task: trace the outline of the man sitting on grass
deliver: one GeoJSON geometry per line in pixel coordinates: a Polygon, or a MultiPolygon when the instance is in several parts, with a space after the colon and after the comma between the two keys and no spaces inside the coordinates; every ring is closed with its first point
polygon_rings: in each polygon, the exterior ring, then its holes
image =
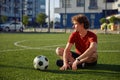
{"type": "Polygon", "coordinates": [[[58,65],[56,66],[60,66],[60,70],[66,70],[70,68],[72,68],[72,70],[77,70],[77,68],[88,66],[93,66],[97,64],[98,55],[97,54],[97,38],[96,34],[95,34],[92,32],[88,30],[88,29],[90,25],[88,20],[86,16],[81,14],[77,15],[76,15],[72,17],[72,22],[74,25],[74,33],[73,31],[69,37],[68,41],[65,48],[60,48],[59,46],[56,50],[56,54],[60,56],[63,59],[57,60],[56,64],[58,65]],[[71,49],[74,44],[75,46],[75,50],[76,50],[75,52],[71,51],[71,49]]]}

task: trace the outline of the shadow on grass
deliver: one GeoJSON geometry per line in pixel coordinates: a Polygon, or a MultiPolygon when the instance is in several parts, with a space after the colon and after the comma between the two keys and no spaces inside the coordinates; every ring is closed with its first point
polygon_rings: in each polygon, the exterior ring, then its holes
{"type": "MultiPolygon", "coordinates": [[[[104,76],[104,73],[113,74],[118,74],[119,73],[120,75],[120,65],[105,64],[98,64],[95,66],[87,67],[83,69],[79,69],[76,71],[68,70],[64,71],[58,70],[60,69],[56,70],[50,69],[44,70],[41,72],[48,72],[58,74],[83,74],[87,73],[92,74],[92,73],[97,74],[103,74],[104,76]]],[[[36,70],[34,68],[30,67],[21,66],[7,65],[0,65],[1,70],[3,68],[13,68],[17,69],[15,68],[21,69],[32,70],[36,70]]]]}
{"type": "Polygon", "coordinates": [[[69,70],[64,71],[56,70],[46,70],[41,72],[48,72],[56,74],[67,74],[74,75],[79,74],[77,75],[82,74],[86,74],[95,75],[108,76],[112,75],[113,77],[113,75],[117,77],[119,77],[120,77],[119,74],[120,76],[120,73],[116,72],[105,71],[91,70],[81,70],[83,71],[79,70],[75,71],[69,70]]]}
{"type": "MultiPolygon", "coordinates": [[[[107,74],[112,74],[113,75],[114,74],[119,74],[120,76],[120,65],[116,65],[106,64],[98,64],[95,66],[87,67],[83,69],[79,69],[76,71],[69,70],[63,71],[58,70],[60,69],[56,70],[46,70],[42,72],[49,72],[59,74],[99,74],[104,75],[104,73],[107,74]]],[[[116,75],[116,76],[117,76],[118,75],[116,75]]]]}
{"type": "Polygon", "coordinates": [[[97,65],[93,67],[89,67],[88,69],[95,70],[100,70],[109,71],[120,72],[120,65],[107,64],[97,64],[97,65]]]}

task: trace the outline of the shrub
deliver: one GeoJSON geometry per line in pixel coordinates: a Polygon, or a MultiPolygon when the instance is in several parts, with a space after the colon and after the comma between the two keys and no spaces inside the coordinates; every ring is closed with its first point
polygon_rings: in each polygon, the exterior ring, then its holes
{"type": "Polygon", "coordinates": [[[115,23],[116,19],[115,15],[114,17],[113,15],[109,20],[110,23],[115,23]]]}
{"type": "Polygon", "coordinates": [[[107,25],[107,23],[103,23],[101,26],[101,30],[104,30],[107,25]]]}
{"type": "Polygon", "coordinates": [[[112,29],[110,28],[115,24],[113,23],[109,23],[107,26],[108,29],[112,29]]]}
{"type": "Polygon", "coordinates": [[[100,21],[101,25],[102,24],[106,22],[106,18],[101,18],[100,21]]]}

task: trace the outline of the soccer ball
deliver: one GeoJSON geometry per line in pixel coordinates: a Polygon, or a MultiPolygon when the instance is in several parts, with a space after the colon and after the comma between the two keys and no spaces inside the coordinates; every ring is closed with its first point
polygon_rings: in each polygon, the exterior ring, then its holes
{"type": "Polygon", "coordinates": [[[33,61],[33,65],[35,69],[40,70],[46,70],[48,68],[49,62],[46,56],[40,55],[38,56],[36,56],[33,61]]]}

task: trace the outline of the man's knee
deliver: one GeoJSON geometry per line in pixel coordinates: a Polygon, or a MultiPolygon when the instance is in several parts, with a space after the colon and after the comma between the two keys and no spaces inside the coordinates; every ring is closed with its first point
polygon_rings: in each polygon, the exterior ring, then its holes
{"type": "Polygon", "coordinates": [[[64,51],[64,48],[57,47],[56,50],[56,54],[60,56],[62,56],[64,51]]]}

